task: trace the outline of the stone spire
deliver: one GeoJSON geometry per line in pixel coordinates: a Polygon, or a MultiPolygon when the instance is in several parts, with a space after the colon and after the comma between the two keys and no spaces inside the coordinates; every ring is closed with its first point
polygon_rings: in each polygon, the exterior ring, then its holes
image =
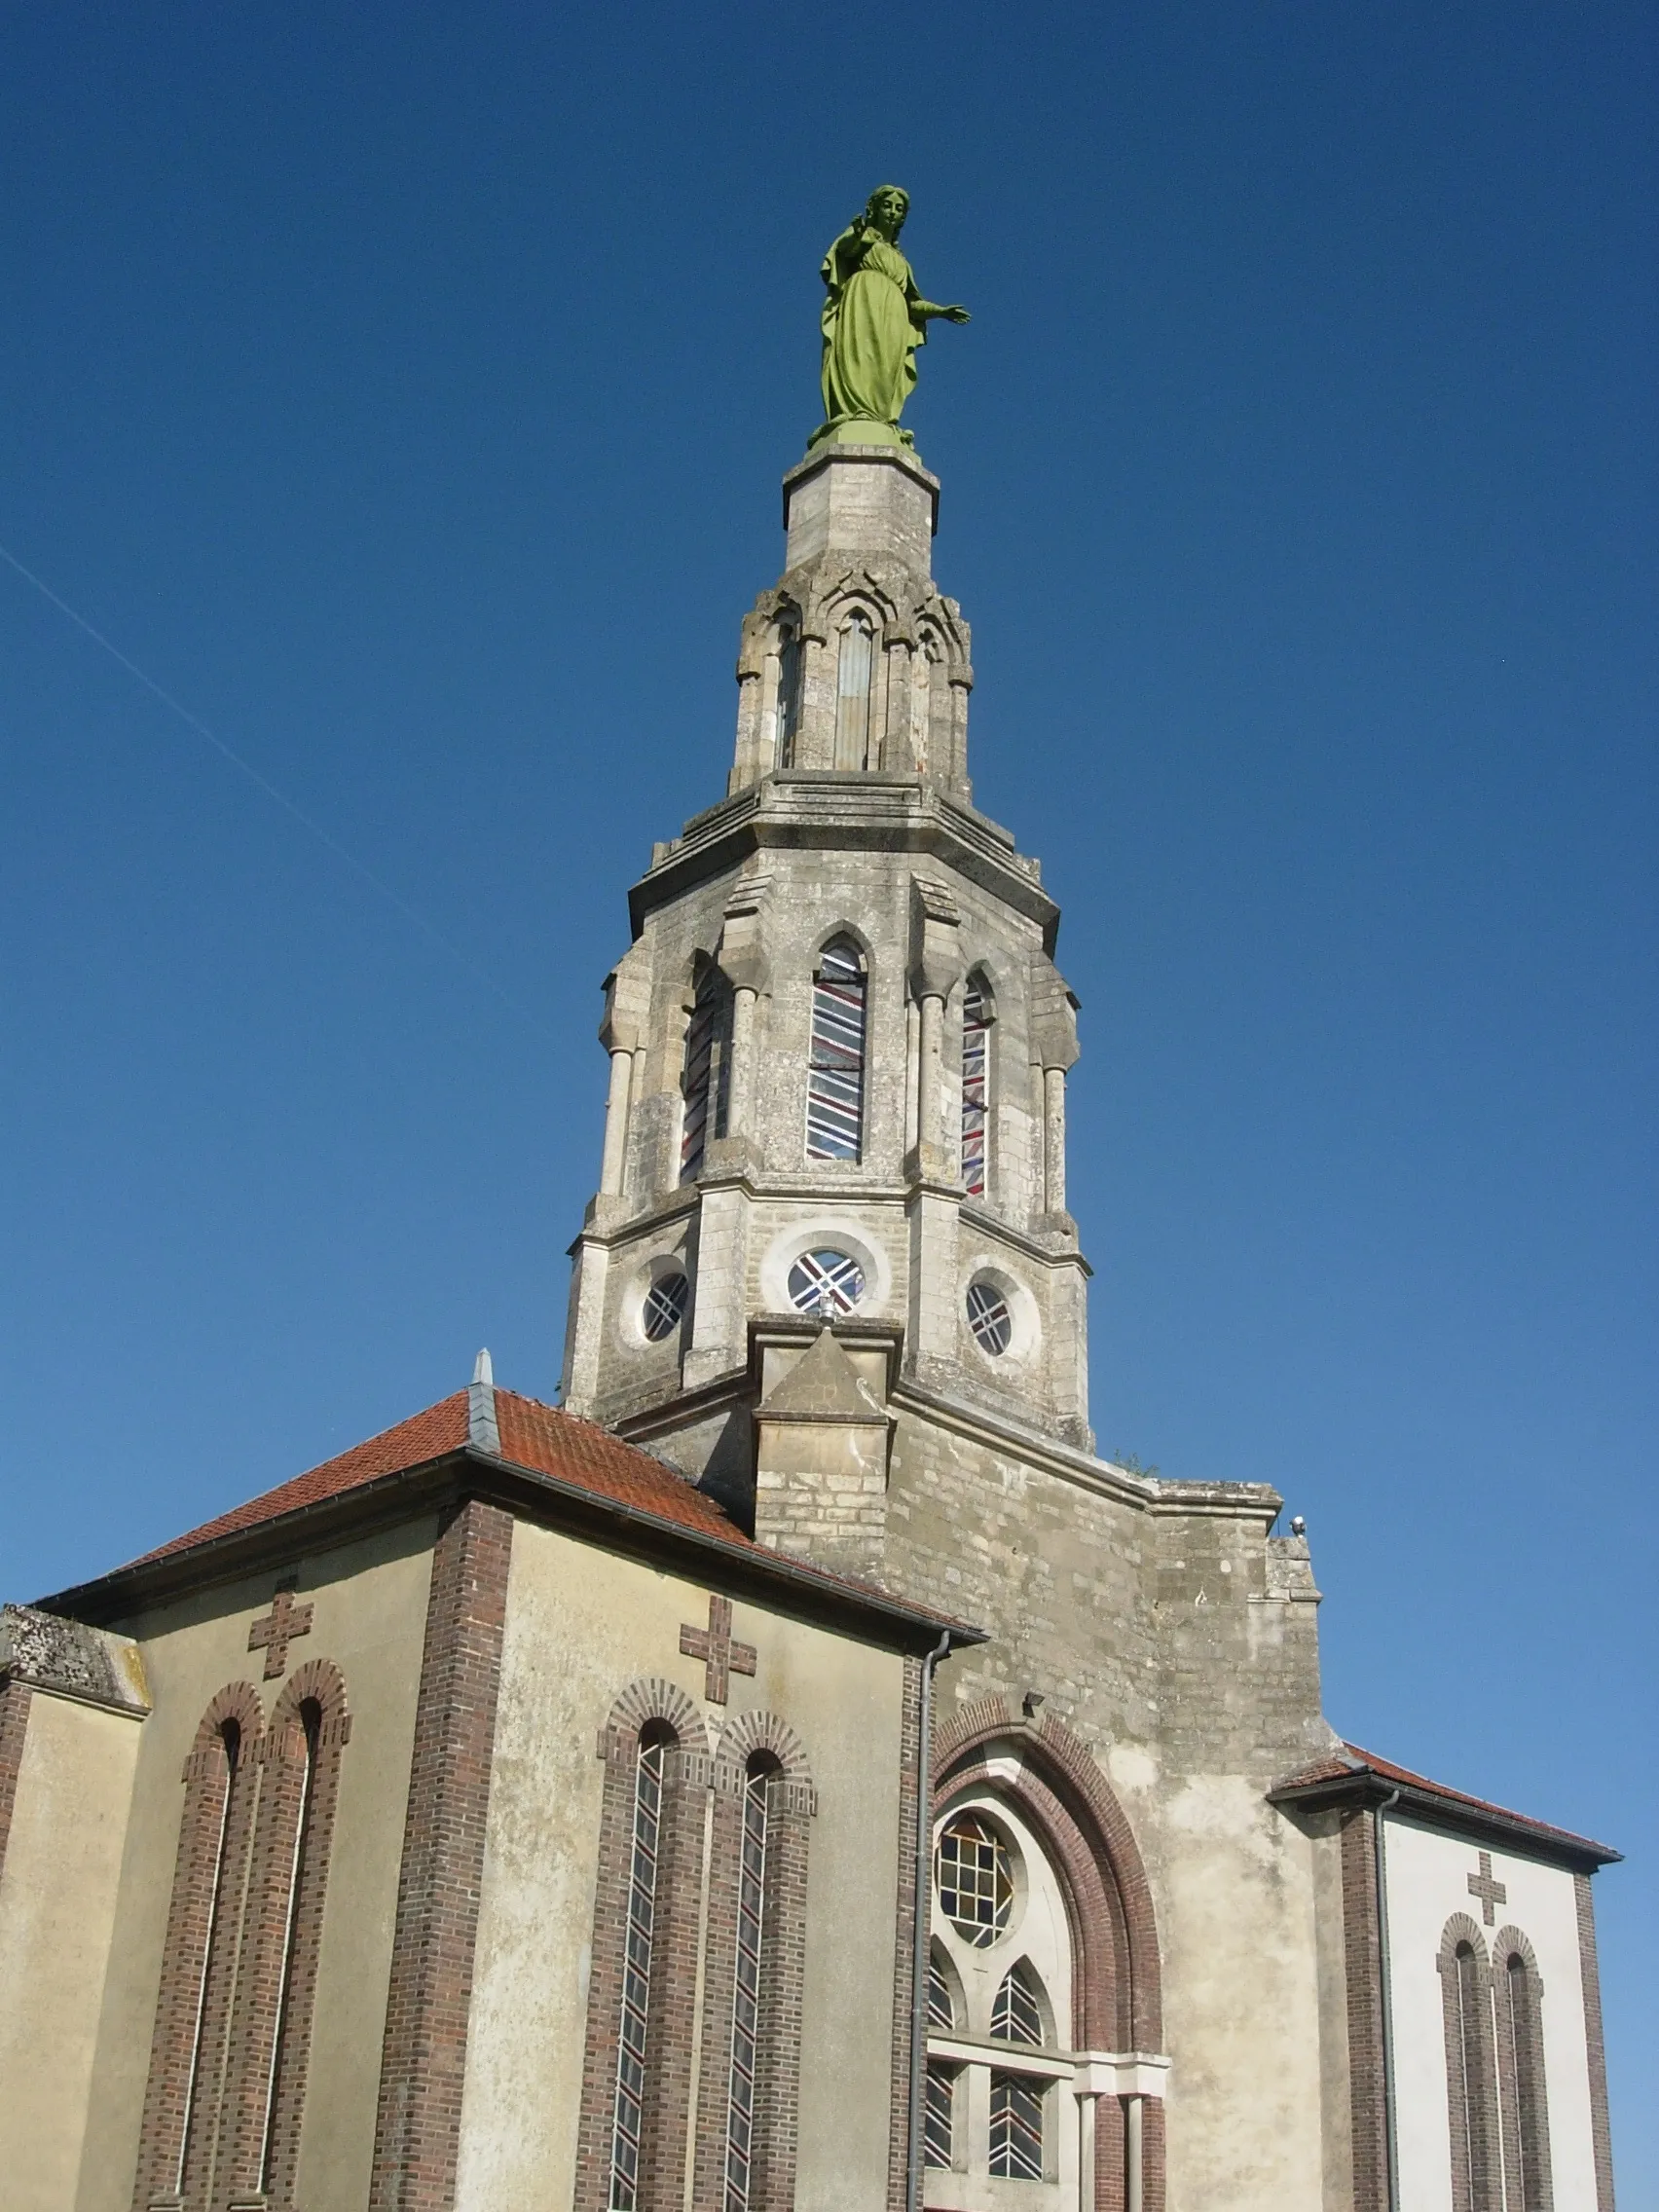
{"type": "MultiPolygon", "coordinates": [[[[931,575],[939,483],[906,448],[826,442],[784,477],[785,572],[743,622],[735,759],[725,797],[659,846],[630,900],[635,940],[607,982],[602,1036],[611,1066],[599,1189],[576,1245],[565,1371],[566,1402],[665,1455],[754,1519],[758,1472],[769,1486],[773,1542],[813,1521],[802,1489],[810,1466],[830,1488],[850,1451],[860,1490],[884,1460],[891,1393],[904,1391],[1087,1450],[1086,1272],[1064,1198],[1065,1077],[1077,1053],[1075,1003],[1051,961],[1059,916],[1035,863],[971,802],[967,761],[969,627],[931,575]],[[809,1451],[783,1382],[830,1314],[836,1334],[815,1364],[851,1360],[869,1408],[809,1451]]],[[[873,1572],[882,1516],[869,1505],[836,1546],[873,1572]]]]}

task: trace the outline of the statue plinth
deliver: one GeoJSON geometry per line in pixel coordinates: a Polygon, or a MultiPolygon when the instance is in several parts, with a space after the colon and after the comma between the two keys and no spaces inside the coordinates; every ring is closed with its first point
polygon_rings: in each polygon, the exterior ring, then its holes
{"type": "Polygon", "coordinates": [[[894,443],[825,442],[813,448],[783,479],[783,512],[787,535],[786,571],[832,555],[898,560],[923,577],[931,576],[931,540],[937,526],[940,483],[909,448],[894,443]]]}

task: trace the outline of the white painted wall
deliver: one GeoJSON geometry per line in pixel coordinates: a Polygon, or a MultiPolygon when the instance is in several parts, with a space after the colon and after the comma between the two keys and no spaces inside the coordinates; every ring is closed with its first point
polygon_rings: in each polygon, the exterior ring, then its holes
{"type": "Polygon", "coordinates": [[[1488,1929],[1481,1900],[1467,1887],[1480,1862],[1476,1844],[1390,1815],[1384,1817],[1390,2014],[1393,2040],[1396,2138],[1401,2212],[1452,2212],[1450,2139],[1441,1985],[1436,1964],[1446,1921],[1460,1912],[1476,1922],[1490,1940],[1507,1925],[1529,1936],[1538,1961],[1555,2212],[1597,2212],[1588,2067],[1573,1876],[1569,1872],[1506,1852],[1492,1851],[1492,1874],[1508,1892],[1488,1929]]]}

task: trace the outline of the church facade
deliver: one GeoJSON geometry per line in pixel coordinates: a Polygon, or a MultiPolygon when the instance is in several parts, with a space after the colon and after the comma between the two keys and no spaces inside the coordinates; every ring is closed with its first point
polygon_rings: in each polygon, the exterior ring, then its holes
{"type": "Polygon", "coordinates": [[[724,796],[661,845],[631,896],[632,942],[605,986],[609,1082],[599,1183],[574,1246],[561,1407],[474,1383],[367,1445],[95,1583],[5,1615],[0,1700],[0,2157],[30,2212],[306,2212],[545,2205],[579,2212],[1610,2212],[1613,2201],[1590,1881],[1608,1849],[1434,1784],[1343,1743],[1322,1714],[1310,1555],[1265,1485],[1167,1482],[1098,1456],[1088,1411],[1087,1265],[1066,1200],[1066,1088],[1079,1039],[1041,867],[971,800],[969,625],[931,574],[940,485],[902,443],[820,446],[784,479],[785,571],[742,624],[735,752],[724,796]]]}

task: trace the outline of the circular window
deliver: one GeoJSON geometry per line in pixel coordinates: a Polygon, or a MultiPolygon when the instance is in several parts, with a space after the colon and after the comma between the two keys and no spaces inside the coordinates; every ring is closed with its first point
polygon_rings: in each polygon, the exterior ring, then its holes
{"type": "Polygon", "coordinates": [[[801,1254],[791,1268],[788,1280],[789,1297],[794,1310],[804,1313],[816,1312],[828,1316],[851,1312],[862,1301],[866,1286],[864,1271],[850,1255],[833,1248],[820,1248],[801,1254]]]}
{"type": "Polygon", "coordinates": [[[958,1815],[941,1831],[935,1850],[935,1875],[941,1908],[961,1937],[977,1948],[994,1943],[1008,1927],[1014,1895],[1012,1851],[1002,1835],[980,1817],[971,1813],[958,1815]]]}
{"type": "Polygon", "coordinates": [[[967,1293],[966,1308],[969,1324],[976,1341],[982,1350],[992,1356],[1000,1356],[1008,1350],[1013,1335],[1014,1324],[1012,1311],[1006,1299],[988,1280],[978,1279],[971,1284],[967,1293]]]}
{"type": "Polygon", "coordinates": [[[682,1272],[675,1272],[662,1277],[652,1284],[644,1301],[642,1322],[644,1333],[648,1342],[661,1342],[670,1336],[682,1319],[688,1304],[690,1287],[687,1276],[682,1272]]]}

